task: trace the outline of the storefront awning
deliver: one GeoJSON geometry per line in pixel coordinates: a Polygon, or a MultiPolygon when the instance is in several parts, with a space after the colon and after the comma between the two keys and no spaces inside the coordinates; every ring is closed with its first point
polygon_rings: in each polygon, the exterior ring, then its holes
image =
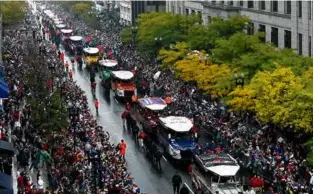
{"type": "Polygon", "coordinates": [[[5,99],[7,99],[9,95],[9,90],[8,85],[5,81],[1,80],[0,83],[0,98],[5,99]]]}
{"type": "Polygon", "coordinates": [[[0,156],[2,156],[13,157],[16,151],[11,143],[8,143],[10,142],[0,140],[0,156]]]}
{"type": "Polygon", "coordinates": [[[0,193],[3,194],[13,194],[13,182],[12,177],[6,174],[2,173],[0,173],[0,193]]]}

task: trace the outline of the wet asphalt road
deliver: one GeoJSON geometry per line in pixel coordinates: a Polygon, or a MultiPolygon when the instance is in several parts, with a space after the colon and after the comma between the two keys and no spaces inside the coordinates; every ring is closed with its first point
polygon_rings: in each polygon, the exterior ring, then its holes
{"type": "MultiPolygon", "coordinates": [[[[124,104],[115,100],[113,92],[111,92],[109,99],[105,98],[104,91],[101,85],[99,76],[97,74],[96,79],[97,84],[96,95],[100,102],[99,113],[97,119],[102,126],[110,133],[111,139],[114,143],[118,143],[122,138],[127,144],[127,152],[126,157],[128,168],[132,175],[135,179],[135,183],[138,184],[142,191],[148,192],[150,194],[157,194],[161,193],[165,194],[169,194],[173,193],[171,179],[175,172],[178,171],[182,177],[184,183],[188,184],[191,189],[190,183],[191,181],[188,175],[180,168],[176,169],[177,165],[170,163],[168,158],[166,157],[161,160],[162,172],[158,173],[149,160],[145,156],[134,141],[131,133],[123,128],[121,115],[125,108],[124,104]]],[[[96,112],[93,101],[94,99],[92,95],[89,79],[89,71],[84,68],[80,71],[76,66],[73,75],[74,81],[84,90],[87,96],[89,105],[94,115],[96,116],[96,112]]],[[[67,55],[65,60],[71,61],[67,55]]]]}

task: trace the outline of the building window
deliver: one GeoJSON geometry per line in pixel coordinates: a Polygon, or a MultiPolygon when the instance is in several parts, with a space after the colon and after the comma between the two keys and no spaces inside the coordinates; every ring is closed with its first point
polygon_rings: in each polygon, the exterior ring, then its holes
{"type": "Polygon", "coordinates": [[[195,14],[195,10],[192,10],[191,13],[194,14],[195,14]]]}
{"type": "Polygon", "coordinates": [[[308,44],[309,48],[309,55],[311,58],[312,54],[312,39],[310,35],[309,38],[309,46],[308,44]]]}
{"type": "Polygon", "coordinates": [[[233,1],[229,1],[228,3],[229,5],[233,5],[233,1]]]}
{"type": "Polygon", "coordinates": [[[221,4],[224,4],[224,1],[220,1],[221,4]]]}
{"type": "Polygon", "coordinates": [[[173,4],[172,6],[172,12],[174,15],[175,12],[175,8],[173,4]]]}
{"type": "Polygon", "coordinates": [[[250,22],[249,23],[247,33],[249,35],[253,35],[254,33],[254,23],[250,22]]]}
{"type": "Polygon", "coordinates": [[[271,41],[277,48],[278,46],[278,28],[272,27],[271,30],[271,41]]]}
{"type": "Polygon", "coordinates": [[[212,23],[212,19],[211,16],[209,16],[207,17],[208,23],[208,24],[212,23]]]}
{"type": "Polygon", "coordinates": [[[254,8],[254,1],[248,1],[248,8],[254,8]]]}
{"type": "Polygon", "coordinates": [[[278,1],[272,1],[271,4],[271,8],[272,12],[278,12],[278,1]]]}
{"type": "Polygon", "coordinates": [[[239,1],[239,6],[243,6],[243,1],[239,1]]]}
{"type": "Polygon", "coordinates": [[[189,9],[185,9],[186,15],[189,15],[189,9]]]}
{"type": "Polygon", "coordinates": [[[291,0],[287,0],[289,1],[285,1],[285,14],[291,14],[291,0]]]}
{"type": "Polygon", "coordinates": [[[266,8],[265,1],[259,1],[259,9],[261,10],[265,10],[266,8]]]}
{"type": "Polygon", "coordinates": [[[284,47],[287,48],[291,48],[291,31],[285,30],[284,33],[284,47]]]}
{"type": "Polygon", "coordinates": [[[311,20],[312,18],[312,1],[309,1],[308,4],[308,19],[311,20]]]}
{"type": "Polygon", "coordinates": [[[302,55],[302,34],[298,34],[298,54],[301,55],[302,55]]]}
{"type": "Polygon", "coordinates": [[[260,37],[260,41],[263,42],[265,42],[266,38],[265,40],[266,33],[265,35],[266,31],[266,26],[261,24],[259,26],[259,30],[257,31],[265,33],[264,34],[264,36],[262,37],[260,37]]]}
{"type": "Polygon", "coordinates": [[[215,4],[217,2],[214,0],[210,2],[214,3],[212,4],[215,4]]]}
{"type": "Polygon", "coordinates": [[[298,17],[302,17],[302,1],[298,1],[298,17]]]}

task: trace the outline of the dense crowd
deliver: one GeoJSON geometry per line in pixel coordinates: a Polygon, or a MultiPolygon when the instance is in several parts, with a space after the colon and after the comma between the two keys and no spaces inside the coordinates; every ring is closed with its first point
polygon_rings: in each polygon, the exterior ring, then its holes
{"type": "MultiPolygon", "coordinates": [[[[150,94],[151,96],[172,97],[172,103],[164,114],[176,114],[193,118],[199,130],[207,130],[212,138],[212,142],[198,148],[199,153],[219,151],[230,153],[242,163],[242,167],[247,168],[255,175],[250,181],[251,187],[272,187],[269,193],[312,193],[312,169],[306,165],[304,148],[301,144],[304,138],[302,134],[287,133],[280,138],[273,125],[262,127],[254,122],[247,122],[240,119],[235,114],[227,114],[224,106],[204,95],[191,83],[185,83],[177,79],[171,71],[163,71],[158,79],[153,79],[155,72],[160,71],[157,60],[148,56],[141,56],[133,49],[132,45],[124,45],[119,34],[121,27],[116,22],[102,18],[102,31],[96,31],[88,27],[82,22],[58,8],[53,11],[66,23],[70,24],[76,32],[97,40],[104,48],[105,53],[112,52],[118,60],[121,67],[132,70],[136,70],[137,85],[142,94],[150,94]],[[291,139],[291,134],[299,136],[291,139]]],[[[4,38],[5,51],[9,53],[4,63],[8,73],[7,80],[10,87],[10,97],[5,104],[4,115],[1,119],[1,138],[8,139],[8,130],[12,129],[12,140],[19,151],[18,159],[21,169],[19,185],[20,189],[29,188],[31,184],[27,178],[28,166],[38,169],[43,166],[48,173],[49,189],[63,193],[72,193],[78,190],[88,192],[95,188],[94,184],[100,190],[110,190],[109,193],[117,193],[121,190],[128,190],[135,193],[137,189],[126,170],[125,162],[118,153],[115,146],[110,144],[108,140],[109,136],[93,118],[87,105],[85,93],[72,81],[64,78],[63,87],[64,105],[73,104],[79,111],[79,116],[71,119],[69,128],[54,137],[57,141],[51,143],[36,129],[32,125],[31,109],[23,102],[24,96],[28,94],[30,90],[21,78],[26,71],[30,71],[33,67],[28,65],[22,57],[27,43],[38,49],[39,44],[29,43],[32,35],[17,31],[8,32],[4,38]]],[[[43,40],[43,44],[46,48],[50,61],[63,71],[63,67],[56,53],[53,53],[51,42],[43,40]]],[[[37,187],[42,190],[41,171],[38,176],[37,187]]],[[[3,160],[1,166],[10,165],[10,161],[3,160]]]]}
{"type": "MultiPolygon", "coordinates": [[[[263,184],[265,188],[273,187],[274,192],[282,193],[290,191],[297,192],[312,192],[312,168],[308,167],[305,160],[306,156],[305,149],[302,143],[305,139],[305,135],[301,133],[287,132],[279,132],[273,125],[261,126],[255,118],[249,115],[244,119],[232,113],[228,113],[226,109],[226,105],[216,101],[212,101],[209,96],[204,95],[194,84],[183,82],[175,77],[172,71],[163,71],[158,79],[152,79],[155,73],[161,70],[158,65],[158,60],[152,57],[146,56],[140,56],[138,52],[130,45],[124,45],[119,33],[122,27],[117,22],[104,17],[101,21],[102,31],[96,31],[89,28],[76,18],[68,14],[62,13],[63,21],[71,21],[73,29],[78,29],[94,39],[98,40],[104,49],[106,58],[106,52],[112,52],[118,60],[120,66],[125,69],[136,70],[136,82],[140,95],[148,94],[152,96],[157,96],[165,98],[171,96],[172,100],[172,104],[166,109],[164,114],[176,114],[193,118],[199,130],[208,132],[212,138],[212,143],[200,147],[204,151],[209,150],[213,151],[218,147],[224,152],[230,153],[239,160],[243,168],[247,168],[252,172],[249,174],[261,177],[263,184]]],[[[252,183],[251,187],[256,187],[252,183]]]]}
{"type": "MultiPolygon", "coordinates": [[[[34,25],[38,24],[38,26],[29,30],[29,26],[25,26],[26,30],[20,26],[15,30],[9,30],[5,32],[3,47],[6,54],[4,64],[7,73],[6,80],[9,86],[11,92],[9,98],[5,103],[5,112],[2,120],[1,139],[8,140],[10,128],[12,132],[12,142],[18,151],[17,159],[18,171],[17,177],[18,187],[18,192],[27,194],[42,193],[44,189],[46,193],[108,193],[112,194],[117,193],[140,193],[140,189],[133,183],[133,179],[127,171],[125,160],[114,145],[109,142],[109,134],[97,123],[88,107],[87,98],[84,93],[64,72],[63,64],[52,44],[44,38],[38,39],[29,32],[34,31],[40,32],[40,23],[33,17],[28,17],[34,25]],[[69,116],[69,127],[57,133],[48,132],[44,129],[39,129],[34,126],[32,115],[32,111],[25,96],[36,96],[26,83],[23,77],[27,72],[32,71],[36,68],[42,68],[38,65],[56,66],[55,72],[55,76],[61,78],[61,93],[63,105],[76,110],[76,114],[69,116]],[[42,65],[33,62],[42,55],[46,55],[42,65]],[[37,175],[35,180],[30,177],[34,173],[37,175]],[[30,56],[31,64],[28,63],[27,56],[30,56]]],[[[0,160],[11,167],[12,161],[8,160],[8,162],[0,160]]],[[[57,91],[55,87],[52,93],[57,91]]]]}

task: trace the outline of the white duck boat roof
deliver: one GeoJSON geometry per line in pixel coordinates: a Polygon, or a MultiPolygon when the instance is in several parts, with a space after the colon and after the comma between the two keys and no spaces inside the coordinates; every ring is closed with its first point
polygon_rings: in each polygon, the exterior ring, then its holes
{"type": "Polygon", "coordinates": [[[133,78],[134,76],[134,75],[131,71],[127,71],[121,70],[119,71],[114,71],[112,72],[115,77],[122,80],[128,80],[133,78]]]}
{"type": "Polygon", "coordinates": [[[146,98],[142,98],[138,99],[139,104],[143,107],[146,108],[151,109],[149,110],[157,111],[162,110],[167,107],[167,105],[165,101],[161,98],[155,97],[148,97],[146,98]]]}
{"type": "Polygon", "coordinates": [[[83,51],[90,54],[95,54],[99,53],[99,49],[94,47],[90,47],[88,48],[84,48],[83,51]]]}
{"type": "Polygon", "coordinates": [[[192,120],[186,117],[176,116],[169,116],[167,117],[160,117],[159,119],[164,126],[176,132],[186,132],[190,131],[193,126],[192,120]]]}
{"type": "Polygon", "coordinates": [[[66,25],[64,24],[60,24],[56,25],[57,28],[61,28],[61,29],[66,27],[66,25]]]}
{"type": "Polygon", "coordinates": [[[106,67],[113,67],[117,65],[119,63],[115,60],[110,60],[106,59],[108,60],[101,60],[100,59],[99,64],[106,67]]]}
{"type": "Polygon", "coordinates": [[[74,31],[71,29],[61,29],[61,32],[65,34],[72,33],[74,31]]]}
{"type": "Polygon", "coordinates": [[[70,40],[75,41],[80,41],[84,38],[81,36],[70,36],[70,38],[69,36],[70,40]]]}

